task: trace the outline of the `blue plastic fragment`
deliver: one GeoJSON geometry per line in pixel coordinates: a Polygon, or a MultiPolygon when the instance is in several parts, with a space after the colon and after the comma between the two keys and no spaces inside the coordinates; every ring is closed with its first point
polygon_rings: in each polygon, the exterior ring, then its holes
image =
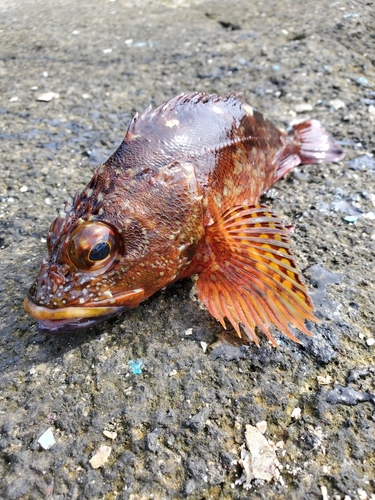
{"type": "Polygon", "coordinates": [[[355,223],[356,223],[360,216],[361,215],[348,215],[343,218],[346,222],[355,223]]]}
{"type": "Polygon", "coordinates": [[[138,360],[129,360],[128,362],[129,370],[135,375],[139,375],[142,373],[142,369],[143,369],[145,365],[141,359],[136,359],[138,360]]]}
{"type": "Polygon", "coordinates": [[[357,80],[360,85],[368,86],[366,85],[368,85],[368,81],[367,78],[366,78],[362,76],[357,79],[359,80],[357,80]]]}
{"type": "Polygon", "coordinates": [[[280,69],[280,65],[275,64],[275,65],[272,66],[272,69],[275,71],[279,71],[280,69]]]}

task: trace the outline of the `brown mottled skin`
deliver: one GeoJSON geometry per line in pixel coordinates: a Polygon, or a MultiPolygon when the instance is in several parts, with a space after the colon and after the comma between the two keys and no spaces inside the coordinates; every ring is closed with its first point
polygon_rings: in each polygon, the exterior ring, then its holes
{"type": "MultiPolygon", "coordinates": [[[[69,307],[83,308],[98,305],[126,308],[133,307],[169,283],[207,268],[211,261],[204,236],[207,227],[213,224],[230,207],[256,205],[260,195],[288,170],[302,161],[293,159],[283,171],[282,165],[285,158],[294,158],[298,146],[296,137],[278,129],[261,114],[242,101],[240,95],[220,96],[195,93],[178,96],[154,110],[150,108],[132,120],[125,138],[115,153],[99,168],[83,191],[54,223],[48,236],[48,254],[35,283],[30,290],[28,304],[36,309],[30,313],[43,321],[42,309],[62,310],[69,307]],[[103,263],[84,269],[72,261],[72,234],[89,221],[108,225],[116,242],[116,251],[103,263]],[[123,291],[141,290],[137,296],[117,300],[123,291]]],[[[94,245],[97,239],[81,241],[83,237],[77,237],[77,252],[94,245]]],[[[51,315],[49,323],[59,325],[51,315]]],[[[341,152],[337,149],[337,159],[341,152]]]]}

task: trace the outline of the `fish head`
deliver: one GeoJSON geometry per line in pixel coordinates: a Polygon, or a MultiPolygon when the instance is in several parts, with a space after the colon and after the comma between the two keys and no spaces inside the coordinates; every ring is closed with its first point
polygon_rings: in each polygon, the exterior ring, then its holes
{"type": "Polygon", "coordinates": [[[186,168],[170,167],[168,175],[159,171],[157,175],[146,175],[137,179],[131,174],[116,176],[114,170],[106,166],[99,168],[83,192],[75,197],[71,206],[66,206],[50,227],[47,238],[48,255],[44,258],[38,276],[29,290],[24,306],[27,312],[38,320],[38,331],[47,334],[61,333],[91,326],[129,309],[136,307],[139,303],[177,278],[183,269],[190,264],[197,244],[203,232],[200,205],[188,189],[192,179],[181,180],[179,176],[186,173],[186,168]]]}
{"type": "Polygon", "coordinates": [[[139,285],[132,286],[133,279],[129,274],[128,279],[120,279],[121,260],[124,253],[124,241],[117,227],[112,222],[91,217],[87,220],[83,217],[75,218],[74,213],[57,217],[51,226],[47,239],[48,254],[43,260],[38,276],[29,291],[24,303],[25,309],[39,321],[38,328],[41,333],[60,333],[90,326],[126,310],[137,306],[144,297],[144,289],[139,285]]]}

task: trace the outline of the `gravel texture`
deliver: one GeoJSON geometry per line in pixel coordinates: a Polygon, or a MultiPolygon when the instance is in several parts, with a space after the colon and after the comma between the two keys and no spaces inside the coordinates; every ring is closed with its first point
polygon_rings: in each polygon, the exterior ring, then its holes
{"type": "Polygon", "coordinates": [[[308,2],[237,0],[152,0],[81,0],[0,0],[0,250],[1,258],[0,309],[0,497],[6,499],[202,499],[207,498],[262,499],[375,499],[375,444],[374,289],[375,211],[375,10],[373,1],[308,2]],[[314,338],[301,337],[300,346],[279,335],[280,349],[273,349],[263,336],[261,346],[229,344],[220,325],[197,303],[192,280],[185,280],[163,290],[136,309],[86,332],[46,338],[37,334],[34,320],[23,311],[22,301],[37,272],[45,249],[46,232],[58,209],[91,178],[92,171],[120,144],[132,115],[150,104],[160,104],[178,93],[201,90],[214,93],[243,92],[245,99],[282,127],[295,118],[318,117],[346,149],[347,158],[338,164],[305,166],[292,172],[263,198],[289,224],[294,224],[293,248],[312,295],[321,324],[310,325],[314,338]],[[241,455],[247,425],[267,421],[265,436],[278,457],[271,481],[256,479],[241,485],[241,455]]]}

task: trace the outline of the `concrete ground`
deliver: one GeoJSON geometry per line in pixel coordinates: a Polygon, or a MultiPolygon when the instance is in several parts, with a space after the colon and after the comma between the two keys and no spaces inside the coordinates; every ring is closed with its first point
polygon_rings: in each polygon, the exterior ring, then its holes
{"type": "MultiPolygon", "coordinates": [[[[375,342],[374,290],[375,210],[375,11],[373,2],[344,0],[307,2],[239,0],[154,0],[53,0],[0,0],[0,252],[1,258],[0,309],[0,497],[7,499],[180,499],[375,499],[375,342]],[[132,311],[85,332],[45,338],[37,333],[35,321],[24,312],[21,302],[38,271],[45,248],[46,231],[64,202],[89,181],[94,168],[110,155],[123,138],[132,115],[150,104],[160,104],[180,92],[197,91],[226,94],[236,91],[280,126],[307,116],[318,118],[342,144],[348,156],[340,163],[299,168],[277,184],[264,198],[287,224],[294,224],[293,249],[315,304],[321,325],[310,325],[314,338],[301,337],[300,346],[277,334],[281,349],[273,349],[263,336],[260,347],[228,344],[218,323],[198,305],[190,278],[171,286],[132,311]],[[264,432],[263,420],[268,424],[264,435],[277,457],[267,480],[257,477],[241,484],[246,425],[259,426],[264,432]],[[110,447],[110,457],[96,470],[90,460],[102,446],[110,447]],[[46,450],[37,442],[49,428],[56,443],[46,450]]],[[[265,458],[258,448],[253,460],[265,458]]]]}

